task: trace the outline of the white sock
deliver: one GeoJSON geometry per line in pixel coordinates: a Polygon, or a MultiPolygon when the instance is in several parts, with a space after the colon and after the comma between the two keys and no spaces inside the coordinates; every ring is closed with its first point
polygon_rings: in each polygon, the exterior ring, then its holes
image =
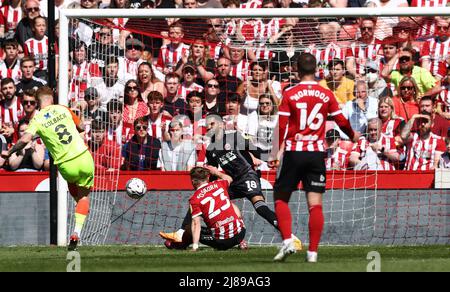
{"type": "Polygon", "coordinates": [[[283,240],[283,245],[289,245],[293,242],[292,238],[287,239],[283,240]]]}
{"type": "Polygon", "coordinates": [[[180,230],[176,231],[177,236],[181,239],[182,238],[185,231],[184,229],[178,229],[180,230]]]}

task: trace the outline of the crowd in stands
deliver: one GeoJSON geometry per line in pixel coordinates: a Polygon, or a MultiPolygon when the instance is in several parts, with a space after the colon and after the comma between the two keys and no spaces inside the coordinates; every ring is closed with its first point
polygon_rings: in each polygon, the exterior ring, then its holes
{"type": "MultiPolygon", "coordinates": [[[[81,118],[86,130],[83,135],[94,156],[97,169],[102,171],[137,170],[183,171],[205,162],[205,148],[208,143],[206,116],[213,114],[222,116],[226,132],[238,131],[252,146],[255,166],[262,170],[269,170],[267,162],[278,119],[277,109],[285,89],[298,83],[296,58],[304,51],[315,55],[318,64],[317,83],[332,91],[354,130],[362,134],[359,143],[354,143],[330,120],[325,121],[326,164],[328,170],[431,170],[437,167],[450,169],[450,17],[386,17],[327,19],[280,18],[262,19],[170,19],[162,20],[117,18],[94,21],[72,20],[69,29],[69,107],[81,118]]],[[[48,83],[47,0],[2,0],[0,12],[0,91],[0,149],[5,150],[16,142],[39,109],[36,90],[48,83]]],[[[262,8],[373,7],[390,8],[434,6],[439,7],[449,6],[446,0],[423,1],[391,0],[220,0],[55,0],[55,12],[62,8],[101,9],[216,8],[262,8]]],[[[14,155],[7,161],[0,159],[0,169],[5,170],[49,170],[49,154],[37,136],[24,150],[14,155]]],[[[59,34],[58,24],[55,29],[56,39],[59,34]]]]}

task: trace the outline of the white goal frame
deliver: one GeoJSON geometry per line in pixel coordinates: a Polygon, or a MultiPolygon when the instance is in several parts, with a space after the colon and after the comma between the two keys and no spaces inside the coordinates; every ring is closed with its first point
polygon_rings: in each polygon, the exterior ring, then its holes
{"type": "MultiPolygon", "coordinates": [[[[431,7],[425,8],[412,7],[394,9],[374,8],[292,8],[266,9],[214,9],[210,8],[206,9],[64,9],[60,10],[59,21],[60,26],[59,47],[59,83],[58,87],[59,97],[59,104],[68,105],[68,98],[69,80],[68,75],[69,53],[69,23],[70,19],[79,18],[89,18],[93,19],[104,18],[151,18],[155,19],[170,18],[237,18],[255,17],[259,18],[320,17],[370,17],[409,16],[450,16],[450,7],[431,7]]],[[[67,243],[67,228],[68,204],[67,200],[68,192],[67,184],[59,174],[58,179],[58,229],[57,242],[58,246],[65,246],[67,243]]]]}

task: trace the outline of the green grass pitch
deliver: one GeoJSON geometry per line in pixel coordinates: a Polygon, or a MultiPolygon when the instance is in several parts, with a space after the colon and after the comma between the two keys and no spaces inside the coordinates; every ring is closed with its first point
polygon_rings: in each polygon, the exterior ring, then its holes
{"type": "MultiPolygon", "coordinates": [[[[264,247],[250,246],[249,250],[245,251],[234,249],[227,251],[216,251],[205,247],[195,253],[188,250],[184,251],[169,250],[161,246],[110,246],[94,247],[80,246],[79,251],[81,262],[81,271],[164,271],[197,272],[201,271],[214,272],[278,272],[301,271],[365,271],[370,261],[366,255],[371,251],[377,251],[381,258],[381,271],[450,271],[450,246],[403,246],[399,247],[373,246],[350,246],[342,247],[322,246],[319,251],[319,262],[315,264],[305,263],[305,250],[291,256],[283,263],[273,263],[272,259],[277,251],[277,247],[264,247]]],[[[0,247],[0,271],[65,271],[68,263],[66,249],[58,247],[0,247]]]]}

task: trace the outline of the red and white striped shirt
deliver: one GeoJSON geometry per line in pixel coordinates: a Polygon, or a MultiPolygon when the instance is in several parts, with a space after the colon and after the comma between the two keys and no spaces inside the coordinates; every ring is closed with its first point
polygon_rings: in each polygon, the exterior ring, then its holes
{"type": "Polygon", "coordinates": [[[188,88],[185,83],[184,81],[178,88],[177,94],[181,99],[186,100],[187,95],[191,92],[194,91],[202,92],[205,89],[200,85],[194,82],[188,88]]]}
{"type": "Polygon", "coordinates": [[[450,113],[450,91],[448,86],[443,90],[441,91],[437,98],[438,103],[439,103],[443,104],[444,110],[444,112],[450,113]]]}
{"type": "Polygon", "coordinates": [[[166,45],[168,46],[162,46],[160,52],[157,63],[157,68],[162,71],[163,68],[167,68],[171,71],[170,72],[174,71],[175,68],[180,59],[184,56],[188,57],[189,55],[189,46],[185,44],[181,43],[176,47],[175,47],[171,44],[166,45]]]}
{"type": "Polygon", "coordinates": [[[431,133],[427,139],[421,139],[418,133],[414,133],[411,141],[407,145],[408,148],[407,153],[406,166],[406,170],[433,170],[436,156],[440,156],[444,152],[446,151],[446,146],[444,141],[441,137],[431,133]]]}
{"type": "Polygon", "coordinates": [[[374,43],[368,45],[359,41],[353,42],[347,50],[346,55],[347,59],[351,58],[355,58],[356,72],[358,74],[365,74],[365,65],[367,61],[371,60],[379,63],[379,59],[382,57],[381,42],[377,39],[375,39],[374,43]]]}
{"type": "MultiPolygon", "coordinates": [[[[354,145],[352,153],[358,153],[360,156],[361,161],[367,154],[368,149],[371,148],[370,144],[371,144],[368,140],[364,138],[359,139],[358,143],[354,145]]],[[[390,138],[382,134],[378,142],[385,149],[384,152],[390,152],[397,151],[395,142],[394,138],[390,138]]],[[[382,155],[378,157],[377,163],[379,160],[380,165],[377,164],[377,168],[372,170],[395,170],[394,164],[388,160],[386,156],[382,155]]]]}
{"type": "Polygon", "coordinates": [[[34,58],[37,70],[47,70],[48,56],[48,37],[44,35],[43,39],[39,40],[32,38],[25,41],[25,55],[34,58]]]}
{"type": "Polygon", "coordinates": [[[334,95],[331,91],[322,87],[316,82],[311,81],[309,82],[302,82],[297,85],[285,90],[281,104],[279,108],[279,131],[280,135],[285,135],[285,139],[279,139],[279,148],[284,140],[286,143],[286,151],[299,151],[314,152],[318,151],[325,152],[324,140],[326,120],[329,113],[333,117],[340,128],[352,139],[354,134],[349,122],[344,116],[334,95]]]}
{"type": "Polygon", "coordinates": [[[9,126],[15,126],[19,124],[20,119],[24,117],[25,115],[24,109],[22,104],[21,104],[19,99],[16,95],[13,100],[12,102],[9,106],[7,105],[5,99],[4,101],[0,103],[0,126],[4,124],[8,125],[9,126]]]}
{"type": "Polygon", "coordinates": [[[163,115],[161,112],[158,117],[154,122],[150,118],[149,120],[149,124],[148,131],[149,135],[157,138],[161,140],[162,141],[162,126],[163,124],[167,133],[169,129],[169,125],[172,119],[170,116],[163,115]]]}
{"type": "Polygon", "coordinates": [[[269,60],[275,57],[276,56],[275,52],[274,52],[263,46],[259,46],[254,52],[255,56],[256,56],[257,60],[269,60]]]}
{"type": "Polygon", "coordinates": [[[12,78],[16,84],[17,83],[18,83],[22,77],[22,72],[20,68],[20,63],[17,59],[12,65],[13,66],[8,67],[6,63],[4,61],[0,63],[0,79],[7,78],[12,78]]]}
{"type": "Polygon", "coordinates": [[[140,59],[136,61],[129,60],[128,58],[124,57],[119,57],[118,60],[119,66],[119,70],[118,75],[119,79],[127,79],[127,75],[135,79],[137,79],[139,65],[145,60],[141,59],[140,59]]]}
{"type": "Polygon", "coordinates": [[[329,156],[325,159],[326,169],[329,170],[343,170],[347,168],[350,155],[350,152],[338,146],[334,151],[333,153],[329,153],[329,156]]]}
{"type": "Polygon", "coordinates": [[[215,238],[220,240],[232,238],[240,233],[245,227],[243,220],[237,215],[230,200],[228,192],[229,183],[225,180],[217,180],[210,183],[200,186],[189,200],[192,218],[195,218],[201,216],[215,238]]]}
{"type": "Polygon", "coordinates": [[[421,59],[430,59],[431,64],[430,67],[430,71],[433,76],[438,76],[442,77],[446,75],[447,68],[448,64],[447,64],[446,60],[449,56],[450,43],[450,39],[443,42],[438,41],[436,38],[431,38],[426,41],[422,48],[421,53],[421,59]]]}
{"type": "Polygon", "coordinates": [[[0,8],[4,20],[5,26],[5,32],[11,31],[15,31],[18,24],[22,18],[22,10],[20,5],[16,8],[12,8],[14,7],[7,5],[9,6],[4,6],[0,8]]]}
{"type": "MultiPolygon", "coordinates": [[[[419,31],[418,29],[417,35],[418,37],[431,36],[434,34],[435,30],[435,22],[433,17],[424,17],[422,21],[419,26],[419,31]]],[[[410,7],[445,7],[447,3],[447,0],[412,0],[410,7]]]]}
{"type": "Polygon", "coordinates": [[[91,86],[91,77],[101,77],[102,74],[98,65],[99,64],[95,64],[85,61],[80,64],[73,64],[71,81],[69,86],[70,90],[69,95],[69,100],[73,103],[79,101],[80,99],[84,99],[84,92],[87,88],[91,86]]]}
{"type": "Polygon", "coordinates": [[[396,136],[400,135],[400,129],[399,127],[401,123],[404,120],[401,118],[397,118],[393,119],[390,119],[383,123],[382,128],[382,134],[388,137],[393,138],[396,136]]]}
{"type": "Polygon", "coordinates": [[[346,54],[347,50],[342,48],[338,45],[331,42],[324,48],[318,48],[312,45],[305,51],[313,54],[316,58],[318,67],[318,71],[315,76],[320,79],[324,79],[328,75],[328,71],[327,67],[330,61],[336,58],[345,61],[346,54]]]}
{"type": "Polygon", "coordinates": [[[251,0],[246,3],[242,3],[240,4],[240,8],[244,9],[249,8],[249,9],[258,8],[262,8],[262,0],[251,0]]]}
{"type": "Polygon", "coordinates": [[[231,65],[231,69],[230,76],[236,77],[241,80],[244,81],[246,81],[248,77],[248,70],[250,63],[245,59],[241,60],[237,65],[233,64],[231,65]]]}

